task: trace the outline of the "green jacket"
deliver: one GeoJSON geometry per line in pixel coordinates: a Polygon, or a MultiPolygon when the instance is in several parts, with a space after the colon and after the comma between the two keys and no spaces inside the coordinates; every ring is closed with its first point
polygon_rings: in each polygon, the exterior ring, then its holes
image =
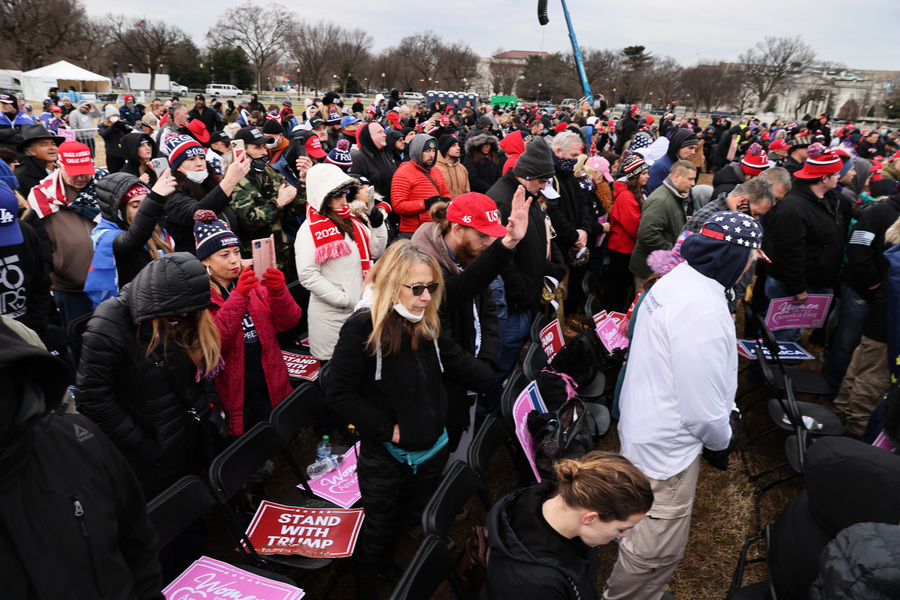
{"type": "Polygon", "coordinates": [[[284,177],[269,165],[260,175],[252,171],[236,185],[231,195],[230,206],[237,216],[238,222],[237,234],[242,243],[242,253],[245,258],[252,258],[251,242],[255,239],[265,238],[274,235],[278,268],[282,270],[291,258],[291,249],[288,238],[283,230],[282,219],[285,215],[297,214],[303,208],[305,188],[300,188],[294,201],[283,208],[279,207],[276,202],[279,189],[284,182],[284,177]]]}
{"type": "Polygon", "coordinates": [[[629,264],[630,271],[637,277],[647,278],[653,273],[646,261],[650,253],[655,250],[669,250],[673,248],[678,237],[686,223],[684,204],[687,194],[682,194],[675,189],[670,180],[666,178],[663,184],[653,191],[643,204],[636,243],[629,264]]]}

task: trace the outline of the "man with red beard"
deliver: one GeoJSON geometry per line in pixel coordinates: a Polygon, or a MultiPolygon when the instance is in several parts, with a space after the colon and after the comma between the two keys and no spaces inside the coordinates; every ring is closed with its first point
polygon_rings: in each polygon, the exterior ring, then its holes
{"type": "Polygon", "coordinates": [[[486,393],[491,389],[499,351],[498,321],[490,285],[500,274],[502,267],[512,260],[517,245],[527,231],[530,200],[526,201],[525,190],[520,186],[512,201],[512,208],[507,226],[502,226],[495,202],[483,194],[472,192],[459,195],[448,204],[441,202],[434,204],[430,211],[432,222],[423,223],[412,236],[412,242],[429,252],[440,264],[445,286],[445,296],[441,304],[440,352],[445,373],[454,373],[456,378],[444,381],[448,396],[448,410],[447,427],[450,451],[455,449],[464,430],[469,427],[469,413],[477,395],[486,393]],[[462,384],[457,376],[464,373],[468,377],[462,384]]]}

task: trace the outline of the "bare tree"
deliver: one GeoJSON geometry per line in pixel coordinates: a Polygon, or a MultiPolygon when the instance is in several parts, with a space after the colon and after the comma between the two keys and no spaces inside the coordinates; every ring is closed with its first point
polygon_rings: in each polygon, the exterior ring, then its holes
{"type": "Polygon", "coordinates": [[[169,57],[177,45],[187,37],[182,29],[161,21],[142,20],[135,22],[133,18],[122,15],[108,15],[105,21],[105,28],[114,49],[115,55],[120,57],[120,62],[132,63],[134,70],[150,72],[150,88],[155,90],[155,77],[161,65],[167,62],[169,57]]]}
{"type": "Polygon", "coordinates": [[[84,39],[84,34],[89,23],[86,18],[84,6],[77,0],[3,0],[0,4],[0,41],[5,42],[4,54],[8,57],[14,57],[13,64],[22,70],[27,71],[45,64],[50,58],[71,56],[69,52],[72,44],[84,39]]]}
{"type": "MultiPolygon", "coordinates": [[[[341,89],[345,94],[348,90],[348,84],[353,76],[354,70],[365,62],[373,41],[370,35],[359,27],[355,29],[341,29],[333,48],[329,49],[329,53],[333,58],[333,65],[341,85],[341,89]]],[[[355,79],[359,80],[358,72],[355,79]]]]}
{"type": "Polygon", "coordinates": [[[285,39],[290,58],[300,69],[300,81],[308,87],[312,87],[317,93],[322,86],[325,75],[329,67],[330,56],[342,30],[336,25],[330,22],[321,21],[316,23],[301,22],[286,31],[285,39]]]}
{"type": "Polygon", "coordinates": [[[295,17],[287,8],[278,4],[267,4],[263,11],[258,4],[249,0],[241,6],[228,11],[219,18],[215,26],[218,35],[234,46],[241,48],[245,53],[256,71],[257,90],[261,90],[262,75],[276,65],[283,53],[285,32],[294,30],[297,26],[295,17]],[[277,24],[273,22],[272,15],[277,15],[277,24]]]}
{"type": "Polygon", "coordinates": [[[516,85],[523,72],[522,66],[496,58],[506,51],[502,47],[495,50],[492,56],[492,61],[489,66],[490,82],[492,88],[495,94],[502,95],[514,95],[516,92],[516,85]]]}
{"type": "Polygon", "coordinates": [[[685,92],[681,80],[683,68],[674,58],[666,56],[661,58],[654,58],[649,69],[648,84],[652,86],[653,98],[649,98],[652,102],[655,97],[661,106],[665,106],[677,100],[685,92]]]}
{"type": "Polygon", "coordinates": [[[769,36],[739,56],[738,61],[744,66],[744,78],[757,100],[757,105],[763,108],[770,94],[779,91],[794,75],[801,74],[813,64],[816,54],[812,48],[804,43],[800,37],[780,37],[769,36]]]}
{"type": "Polygon", "coordinates": [[[419,76],[419,87],[424,89],[430,86],[437,72],[439,61],[439,51],[443,45],[441,38],[430,30],[403,37],[397,47],[398,54],[419,76]]]}
{"type": "Polygon", "coordinates": [[[859,117],[860,113],[860,109],[859,105],[855,99],[850,98],[842,105],[837,115],[837,120],[850,121],[856,121],[859,117]]]}
{"type": "Polygon", "coordinates": [[[701,64],[682,70],[681,81],[684,91],[690,98],[688,104],[708,112],[713,110],[724,104],[731,104],[735,98],[741,77],[740,71],[727,63],[721,62],[714,64],[701,64]]]}
{"type": "Polygon", "coordinates": [[[594,95],[603,94],[612,104],[616,102],[613,91],[614,88],[618,90],[616,85],[621,76],[621,71],[623,67],[623,56],[620,51],[609,49],[596,49],[588,48],[582,50],[584,60],[585,70],[591,90],[594,95]]]}
{"type": "Polygon", "coordinates": [[[438,50],[438,71],[442,89],[453,90],[461,90],[465,85],[464,81],[474,80],[477,74],[478,56],[469,45],[461,41],[454,44],[444,44],[438,50]]]}

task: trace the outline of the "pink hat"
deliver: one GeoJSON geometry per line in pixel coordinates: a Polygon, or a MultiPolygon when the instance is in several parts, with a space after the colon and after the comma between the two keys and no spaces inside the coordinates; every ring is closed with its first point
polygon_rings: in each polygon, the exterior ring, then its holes
{"type": "Polygon", "coordinates": [[[595,156],[587,160],[586,164],[602,173],[607,182],[613,182],[614,180],[610,174],[609,170],[610,168],[609,162],[604,158],[599,156],[595,156]]]}

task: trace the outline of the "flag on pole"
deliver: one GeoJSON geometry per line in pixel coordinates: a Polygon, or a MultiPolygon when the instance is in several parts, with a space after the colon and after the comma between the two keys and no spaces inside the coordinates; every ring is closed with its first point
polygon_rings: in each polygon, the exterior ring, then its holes
{"type": "Polygon", "coordinates": [[[146,24],[145,19],[140,19],[142,20],[137,21],[134,23],[134,27],[138,27],[142,28],[145,27],[146,24]]]}
{"type": "Polygon", "coordinates": [[[204,36],[203,41],[208,41],[211,36],[211,30],[208,30],[207,34],[204,36]]]}

